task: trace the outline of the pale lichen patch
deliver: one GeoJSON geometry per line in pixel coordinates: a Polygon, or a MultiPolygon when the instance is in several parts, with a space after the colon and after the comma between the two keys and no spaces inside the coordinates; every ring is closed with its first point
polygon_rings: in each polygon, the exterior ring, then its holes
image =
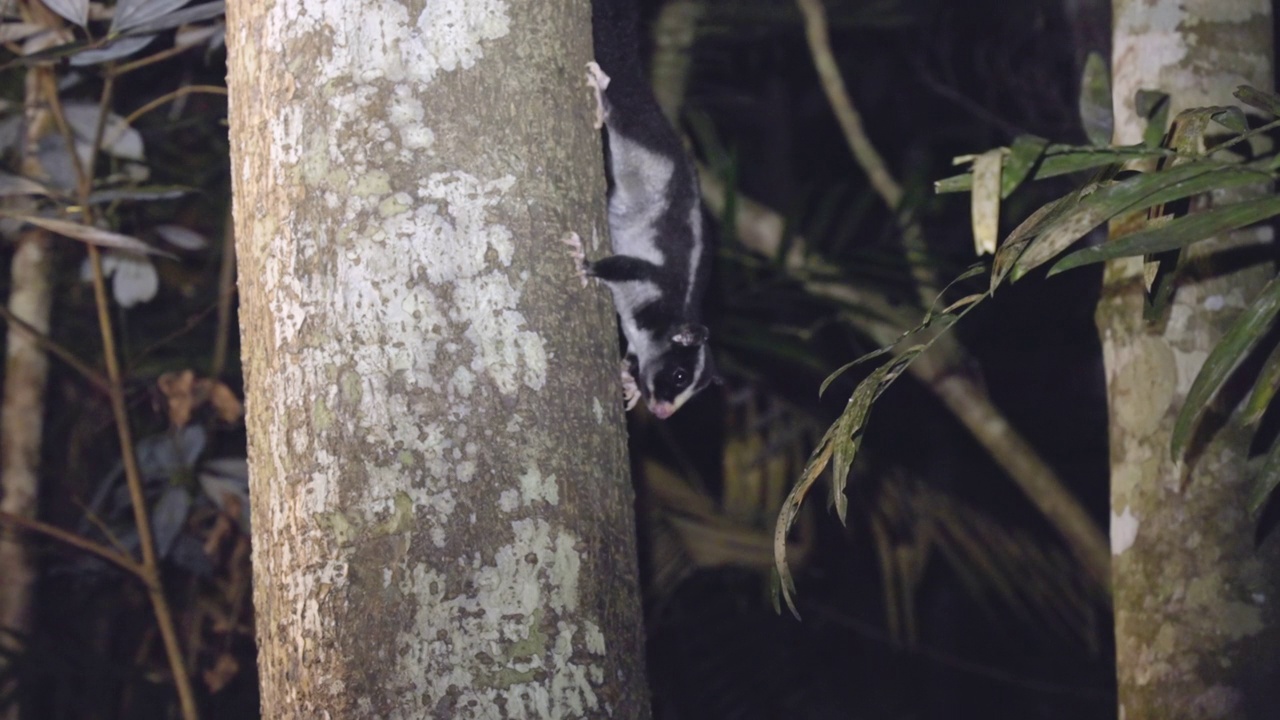
{"type": "Polygon", "coordinates": [[[599,676],[598,660],[603,642],[596,627],[580,628],[572,622],[556,620],[549,635],[546,614],[576,606],[579,566],[575,552],[570,559],[563,549],[575,546],[575,538],[540,519],[516,520],[510,542],[500,548],[488,562],[477,553],[470,560],[473,591],[452,587],[447,576],[421,565],[409,569],[399,584],[400,595],[418,602],[414,625],[440,627],[443,619],[448,631],[426,639],[406,632],[397,653],[400,658],[398,684],[418,688],[424,711],[450,697],[454,707],[470,707],[476,717],[499,716],[499,707],[506,706],[502,716],[580,717],[600,715],[601,707],[590,678],[599,676]],[[551,675],[551,683],[537,681],[538,674],[551,675]]]}
{"type": "Polygon", "coordinates": [[[1110,529],[1111,547],[1113,556],[1119,556],[1129,549],[1137,539],[1140,523],[1138,519],[1132,512],[1130,507],[1126,506],[1122,513],[1118,514],[1113,511],[1111,515],[1110,529]]]}

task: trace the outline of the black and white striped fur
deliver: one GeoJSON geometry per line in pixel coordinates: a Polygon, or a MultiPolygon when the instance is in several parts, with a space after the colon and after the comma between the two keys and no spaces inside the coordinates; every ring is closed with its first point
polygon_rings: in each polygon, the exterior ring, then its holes
{"type": "Polygon", "coordinates": [[[697,176],[677,134],[662,113],[643,74],[636,45],[633,0],[594,0],[596,60],[588,66],[588,84],[596,89],[598,119],[605,127],[607,169],[609,173],[608,217],[614,255],[590,262],[577,253],[584,275],[594,276],[609,286],[628,347],[624,367],[624,389],[629,373],[635,384],[627,390],[628,409],[636,403],[636,390],[656,417],[667,418],[716,378],[707,342],[709,333],[701,318],[701,307],[709,277],[710,249],[704,235],[697,176]]]}

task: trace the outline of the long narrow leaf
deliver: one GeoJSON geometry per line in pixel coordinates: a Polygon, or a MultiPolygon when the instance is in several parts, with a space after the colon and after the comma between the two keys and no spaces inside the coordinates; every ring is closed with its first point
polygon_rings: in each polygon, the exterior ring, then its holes
{"type": "Polygon", "coordinates": [[[62,17],[82,27],[87,23],[89,7],[89,0],[41,0],[45,6],[62,17]]]}
{"type": "Polygon", "coordinates": [[[124,34],[129,35],[148,34],[177,27],[182,25],[220,17],[225,13],[225,4],[223,0],[213,2],[183,9],[138,24],[132,27],[124,34]]]}
{"type": "Polygon", "coordinates": [[[1280,483],[1280,438],[1273,442],[1259,475],[1250,489],[1247,506],[1250,513],[1256,516],[1262,509],[1268,499],[1280,483]]]}
{"type": "Polygon", "coordinates": [[[101,47],[86,49],[71,56],[70,65],[79,67],[88,66],[122,58],[132,55],[143,49],[155,39],[156,35],[147,35],[143,36],[127,37],[105,44],[101,47]]]}
{"type": "Polygon", "coordinates": [[[1098,246],[1082,249],[1067,256],[1054,265],[1049,272],[1050,276],[1077,267],[1121,257],[1152,254],[1177,249],[1220,233],[1244,227],[1280,214],[1280,195],[1228,205],[1174,219],[1161,225],[1116,238],[1098,246]]]}
{"type": "Polygon", "coordinates": [[[116,6],[109,34],[118,34],[175,11],[191,2],[191,0],[119,0],[116,6]]]}
{"type": "Polygon", "coordinates": [[[1225,165],[1207,161],[1198,161],[1151,173],[1143,174],[1099,190],[1083,200],[1077,208],[1061,217],[1035,239],[1020,256],[1010,274],[1015,281],[1031,270],[1048,261],[1095,228],[1120,214],[1170,202],[1221,188],[1263,183],[1273,180],[1270,174],[1249,167],[1225,165]]]}
{"type": "Polygon", "coordinates": [[[73,222],[29,215],[24,215],[4,212],[0,215],[37,226],[58,234],[94,245],[174,258],[173,254],[157,249],[138,239],[133,237],[73,222]]]}
{"type": "Polygon", "coordinates": [[[1011,193],[1024,183],[1041,160],[1049,146],[1048,140],[1032,135],[1022,135],[1017,137],[1011,145],[1002,170],[1001,179],[1001,199],[1007,199],[1011,193]]]}
{"type": "Polygon", "coordinates": [[[1280,345],[1276,345],[1260,371],[1243,409],[1241,419],[1244,424],[1255,424],[1260,421],[1280,388],[1280,345]]]}
{"type": "Polygon", "coordinates": [[[1212,396],[1216,393],[1233,369],[1271,325],[1280,309],[1280,277],[1270,281],[1253,303],[1236,321],[1212,350],[1190,388],[1177,418],[1172,435],[1171,453],[1174,458],[1179,457],[1185,448],[1198,418],[1212,396]]]}
{"type": "Polygon", "coordinates": [[[1280,117],[1280,96],[1245,85],[1241,85],[1232,93],[1236,98],[1249,105],[1276,117],[1280,117]]]}
{"type": "Polygon", "coordinates": [[[996,249],[999,227],[999,217],[1001,194],[1001,171],[1005,153],[1004,149],[996,149],[981,154],[973,161],[973,186],[971,194],[971,222],[974,239],[976,255],[993,254],[996,249]]]}
{"type": "Polygon", "coordinates": [[[1114,123],[1113,117],[1110,75],[1106,62],[1098,52],[1089,52],[1083,74],[1079,104],[1079,109],[1083,127],[1091,143],[1097,146],[1107,146],[1111,143],[1114,123]]]}
{"type": "MultiPolygon", "coordinates": [[[[1032,175],[1032,179],[1040,180],[1125,162],[1129,160],[1169,157],[1175,154],[1168,150],[1135,146],[1106,148],[1052,144],[1045,148],[1032,175]]],[[[970,191],[973,177],[970,172],[935,181],[935,192],[939,194],[970,191]]],[[[1011,173],[1009,163],[1018,155],[1013,154],[1006,160],[1005,173],[1011,173]]],[[[1016,143],[1011,150],[1018,149],[1016,143]]]]}

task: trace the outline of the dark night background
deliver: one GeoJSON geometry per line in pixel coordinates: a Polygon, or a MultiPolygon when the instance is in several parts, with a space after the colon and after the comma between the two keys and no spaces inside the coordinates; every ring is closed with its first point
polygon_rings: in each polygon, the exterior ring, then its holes
{"type": "MultiPolygon", "coordinates": [[[[775,611],[770,594],[771,543],[778,506],[817,441],[870,367],[845,374],[819,400],[817,389],[828,373],[877,346],[848,319],[863,310],[813,296],[774,259],[753,254],[722,227],[710,321],[726,385],[704,393],[667,423],[630,415],[656,718],[948,718],[1114,718],[1114,650],[1107,601],[1037,511],[938,400],[909,376],[878,400],[848,488],[850,521],[843,527],[827,506],[825,479],[813,489],[792,540],[802,559],[793,563],[803,621],[775,611]]],[[[942,285],[974,262],[967,194],[934,196],[932,181],[958,173],[951,158],[999,146],[1026,132],[1061,142],[1084,142],[1077,109],[1078,79],[1088,50],[1108,55],[1109,3],[1097,0],[828,0],[833,44],[850,94],[924,230],[930,265],[942,285]]],[[[747,197],[781,214],[831,276],[901,307],[917,302],[897,224],[855,163],[820,87],[794,4],[780,0],[706,3],[691,53],[681,122],[701,161],[747,197]]],[[[955,329],[973,359],[963,371],[986,386],[999,409],[1055,469],[1104,529],[1107,509],[1106,410],[1099,345],[1092,318],[1100,276],[1096,266],[1048,279],[1031,279],[1005,288],[955,329]]],[[[156,299],[119,312],[132,421],[140,439],[166,432],[166,396],[155,388],[160,374],[190,368],[207,377],[217,332],[216,305],[229,193],[225,97],[193,93],[178,105],[139,118],[154,185],[182,184],[198,190],[177,200],[124,206],[123,232],[177,223],[205,235],[208,246],[156,264],[161,282],[156,299]]],[[[144,592],[122,574],[55,543],[41,542],[38,629],[18,663],[30,718],[163,718],[173,693],[144,592]]],[[[228,508],[195,503],[164,565],[207,719],[257,717],[246,535],[222,520],[228,508]]],[[[52,363],[41,518],[95,536],[84,512],[119,458],[108,400],[64,364],[52,363]]],[[[114,110],[124,116],[181,84],[224,85],[224,48],[184,52],[121,79],[114,110]]],[[[82,255],[76,247],[60,256],[52,337],[94,364],[102,358],[90,287],[78,277],[82,255]]],[[[244,457],[243,425],[198,407],[199,458],[244,457]]],[[[1006,203],[1003,229],[1076,182],[1069,178],[1034,184],[1006,203]]],[[[4,97],[21,102],[22,71],[0,73],[4,97]]],[[[233,331],[230,362],[220,377],[238,396],[241,386],[233,331]]],[[[645,0],[646,21],[658,20],[661,2],[645,0]]],[[[101,83],[88,79],[83,96],[94,99],[101,83]]],[[[154,452],[158,475],[173,465],[154,452]]]]}

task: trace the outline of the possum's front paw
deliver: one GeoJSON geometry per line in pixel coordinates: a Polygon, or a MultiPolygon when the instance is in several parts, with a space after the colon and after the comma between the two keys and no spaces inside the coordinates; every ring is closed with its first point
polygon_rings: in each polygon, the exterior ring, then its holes
{"type": "Polygon", "coordinates": [[[596,120],[594,126],[597,130],[603,127],[608,116],[607,108],[604,100],[603,93],[610,83],[611,79],[594,60],[587,64],[587,85],[594,90],[596,102],[596,120]]]}
{"type": "Polygon", "coordinates": [[[588,283],[587,266],[585,255],[579,235],[575,232],[570,231],[560,238],[561,242],[571,247],[570,255],[575,262],[575,269],[583,287],[587,287],[588,283]]]}
{"type": "Polygon", "coordinates": [[[623,395],[626,411],[632,410],[636,405],[641,397],[639,388],[634,378],[630,372],[630,366],[628,361],[624,359],[621,363],[621,370],[620,374],[623,387],[623,395]]]}

